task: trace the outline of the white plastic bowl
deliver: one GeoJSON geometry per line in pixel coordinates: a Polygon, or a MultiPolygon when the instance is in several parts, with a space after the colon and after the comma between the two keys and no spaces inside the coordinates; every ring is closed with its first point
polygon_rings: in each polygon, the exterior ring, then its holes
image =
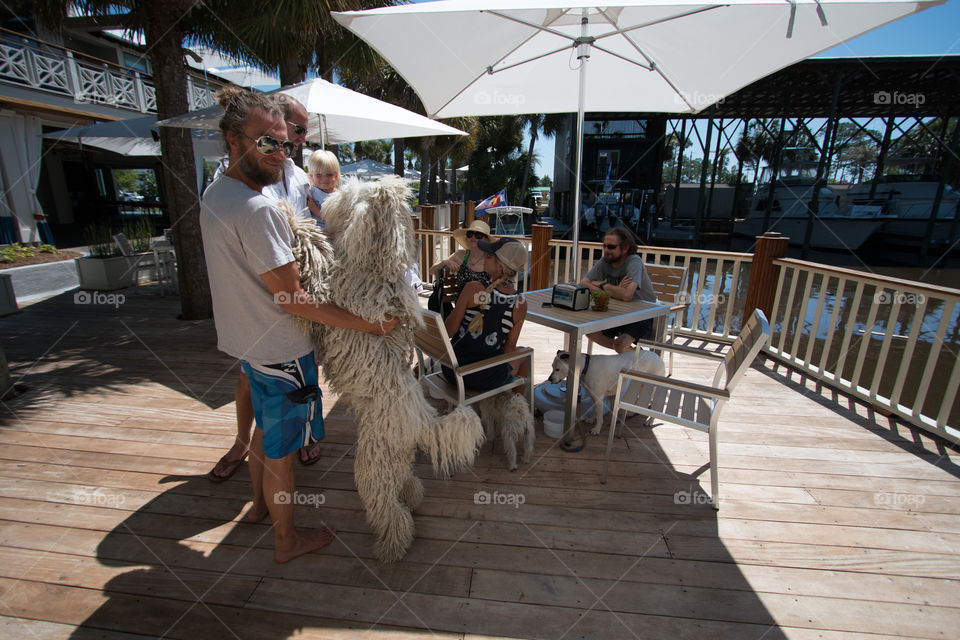
{"type": "Polygon", "coordinates": [[[544,432],[547,436],[556,439],[562,437],[564,429],[564,415],[563,411],[555,410],[546,411],[543,418],[544,432]]]}

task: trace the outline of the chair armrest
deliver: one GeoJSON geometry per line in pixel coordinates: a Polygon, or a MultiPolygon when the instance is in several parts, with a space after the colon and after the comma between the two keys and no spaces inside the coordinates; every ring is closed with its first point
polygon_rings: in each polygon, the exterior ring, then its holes
{"type": "Polygon", "coordinates": [[[533,354],[534,350],[529,347],[523,347],[511,352],[501,354],[473,363],[461,366],[456,369],[456,373],[462,375],[486,369],[503,363],[512,361],[522,357],[528,357],[533,354]]]}
{"type": "Polygon", "coordinates": [[[647,383],[683,391],[688,391],[713,398],[730,400],[730,393],[726,389],[685,381],[655,375],[642,372],[633,371],[625,368],[620,370],[620,374],[627,377],[642,383],[647,383]]]}
{"type": "Polygon", "coordinates": [[[636,339],[635,341],[638,346],[646,346],[652,349],[658,349],[702,357],[719,360],[724,359],[725,355],[690,347],[664,343],[643,339],[636,339]]]}

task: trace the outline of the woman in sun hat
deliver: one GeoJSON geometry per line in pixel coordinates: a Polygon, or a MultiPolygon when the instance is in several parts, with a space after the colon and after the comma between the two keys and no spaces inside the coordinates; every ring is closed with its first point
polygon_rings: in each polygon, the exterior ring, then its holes
{"type": "MultiPolygon", "coordinates": [[[[511,238],[503,238],[495,242],[479,240],[476,247],[484,256],[485,264],[484,269],[492,280],[486,287],[477,281],[467,283],[460,294],[455,307],[444,322],[459,364],[465,365],[497,355],[515,351],[527,310],[526,303],[516,289],[517,275],[527,264],[527,251],[523,243],[511,238]]],[[[507,363],[465,376],[464,382],[469,389],[490,389],[504,384],[512,376],[526,377],[525,359],[519,367],[514,363],[507,363]]],[[[453,372],[444,372],[449,378],[453,372]]]]}
{"type": "Polygon", "coordinates": [[[477,242],[491,240],[489,226],[483,221],[475,220],[466,228],[460,228],[453,232],[453,237],[462,248],[455,252],[447,258],[435,264],[430,268],[433,273],[443,268],[456,274],[457,293],[461,292],[465,284],[472,281],[479,281],[485,288],[490,282],[490,277],[484,270],[484,252],[478,249],[477,242]]]}

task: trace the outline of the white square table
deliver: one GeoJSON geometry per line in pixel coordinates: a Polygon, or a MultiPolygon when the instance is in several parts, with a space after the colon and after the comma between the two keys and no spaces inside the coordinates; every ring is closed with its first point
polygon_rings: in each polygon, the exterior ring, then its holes
{"type": "Polygon", "coordinates": [[[570,354],[564,409],[564,438],[570,438],[572,428],[576,422],[576,412],[580,375],[582,366],[580,348],[583,337],[588,334],[648,319],[664,317],[670,313],[671,305],[654,302],[632,301],[621,301],[610,297],[608,310],[602,312],[594,311],[590,308],[578,311],[543,305],[551,302],[552,288],[528,292],[523,294],[527,304],[527,320],[542,325],[562,331],[567,334],[567,349],[570,354]]]}

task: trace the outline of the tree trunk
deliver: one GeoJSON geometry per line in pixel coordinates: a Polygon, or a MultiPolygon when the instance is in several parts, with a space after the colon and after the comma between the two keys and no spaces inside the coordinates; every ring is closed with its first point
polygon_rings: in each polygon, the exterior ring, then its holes
{"type": "Polygon", "coordinates": [[[446,172],[447,156],[443,156],[438,160],[437,181],[439,193],[438,202],[445,202],[448,200],[445,180],[446,172]]]}
{"type": "Polygon", "coordinates": [[[429,145],[424,145],[421,154],[421,174],[420,183],[419,204],[422,205],[429,203],[430,176],[432,164],[429,145]]]}
{"type": "Polygon", "coordinates": [[[354,143],[354,147],[353,151],[354,155],[354,162],[358,162],[362,159],[363,153],[362,147],[362,143],[358,141],[354,143]]]}
{"type": "Polygon", "coordinates": [[[531,134],[527,157],[521,184],[521,188],[518,202],[522,204],[525,202],[527,191],[527,185],[532,163],[535,144],[538,136],[536,127],[531,125],[531,134]]]}
{"type": "MultiPolygon", "coordinates": [[[[181,319],[188,320],[211,318],[212,306],[203,250],[199,219],[200,211],[192,141],[189,129],[160,127],[164,198],[168,207],[167,211],[174,233],[178,265],[178,280],[181,302],[181,319]]],[[[180,22],[195,4],[190,0],[177,0],[164,3],[144,3],[148,18],[145,31],[146,43],[153,69],[158,119],[170,118],[188,112],[186,67],[181,46],[184,37],[180,22]]]]}
{"type": "Polygon", "coordinates": [[[395,138],[393,141],[394,146],[393,157],[394,171],[395,175],[403,177],[405,173],[404,160],[404,139],[400,138],[395,138]]]}

